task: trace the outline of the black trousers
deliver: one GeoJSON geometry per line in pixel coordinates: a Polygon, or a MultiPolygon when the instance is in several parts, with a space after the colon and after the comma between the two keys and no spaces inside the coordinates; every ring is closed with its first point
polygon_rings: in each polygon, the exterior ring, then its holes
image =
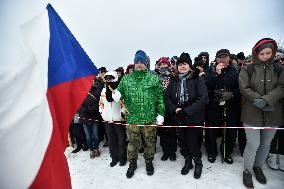
{"type": "MultiPolygon", "coordinates": [[[[224,106],[220,106],[218,102],[211,101],[207,107],[206,118],[207,126],[217,127],[220,126],[227,126],[236,127],[240,126],[240,106],[239,102],[235,101],[230,102],[229,100],[224,106]]],[[[221,134],[222,140],[220,148],[221,154],[226,156],[232,154],[236,139],[237,135],[237,129],[230,129],[224,128],[226,129],[205,129],[205,145],[207,153],[211,156],[217,156],[218,152],[217,151],[217,145],[216,140],[221,134]]]]}
{"type": "Polygon", "coordinates": [[[107,142],[108,140],[106,133],[106,130],[105,123],[101,121],[98,122],[99,134],[99,140],[100,142],[104,140],[105,137],[107,142]]]}
{"type": "Polygon", "coordinates": [[[87,146],[87,143],[85,134],[84,129],[82,124],[77,123],[73,123],[72,125],[71,123],[71,129],[73,136],[75,139],[76,146],[79,148],[83,148],[83,146],[87,146]]]}
{"type": "Polygon", "coordinates": [[[126,131],[125,127],[120,125],[116,125],[112,123],[105,123],[106,133],[108,138],[108,142],[109,150],[111,158],[118,161],[125,160],[127,159],[127,154],[126,131]]]}
{"type": "Polygon", "coordinates": [[[237,134],[237,129],[228,129],[224,128],[226,129],[207,129],[205,130],[206,136],[205,145],[208,155],[213,156],[217,156],[218,152],[217,151],[217,144],[216,140],[220,135],[220,131],[222,135],[222,139],[220,147],[220,152],[226,156],[231,155],[233,151],[234,145],[235,147],[235,142],[237,134]]]}
{"type": "Polygon", "coordinates": [[[178,135],[181,149],[181,153],[184,157],[197,158],[197,159],[202,157],[201,146],[200,141],[202,136],[203,128],[178,128],[178,135]]]}
{"type": "MultiPolygon", "coordinates": [[[[277,130],[275,135],[271,143],[270,152],[270,153],[275,154],[277,154],[284,155],[284,130],[277,130]]],[[[283,127],[284,126],[280,127],[283,128],[283,127]]]]}
{"type": "Polygon", "coordinates": [[[163,127],[159,128],[158,127],[158,131],[160,136],[160,144],[162,148],[163,153],[171,154],[176,152],[177,150],[177,132],[175,127],[168,127],[162,128],[163,127]]]}

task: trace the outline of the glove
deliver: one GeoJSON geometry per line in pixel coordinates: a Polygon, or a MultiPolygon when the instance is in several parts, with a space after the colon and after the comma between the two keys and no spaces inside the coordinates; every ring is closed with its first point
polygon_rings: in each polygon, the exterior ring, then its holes
{"type": "Polygon", "coordinates": [[[112,99],[113,97],[114,101],[119,102],[121,97],[121,93],[117,90],[113,91],[116,93],[112,94],[112,99]]]}
{"type": "Polygon", "coordinates": [[[181,110],[177,112],[177,116],[181,118],[186,118],[187,116],[186,112],[183,110],[185,109],[181,109],[181,110]]]}
{"type": "Polygon", "coordinates": [[[229,99],[233,98],[233,93],[228,91],[224,91],[222,94],[222,96],[221,100],[224,101],[231,100],[229,99]]]}
{"type": "Polygon", "coordinates": [[[114,100],[112,97],[112,91],[108,88],[110,87],[106,87],[106,100],[109,102],[113,102],[114,100]]]}
{"type": "Polygon", "coordinates": [[[268,106],[268,104],[264,99],[258,98],[259,99],[254,99],[253,101],[253,105],[258,108],[262,110],[267,104],[268,106]]]}
{"type": "Polygon", "coordinates": [[[162,125],[164,122],[164,117],[158,114],[158,116],[156,118],[157,121],[156,122],[157,125],[162,125]]]}
{"type": "Polygon", "coordinates": [[[221,90],[215,90],[214,93],[214,100],[219,102],[222,101],[222,94],[223,94],[221,90]]]}
{"type": "Polygon", "coordinates": [[[274,108],[268,105],[266,105],[263,109],[263,111],[269,112],[274,111],[274,108]]]}

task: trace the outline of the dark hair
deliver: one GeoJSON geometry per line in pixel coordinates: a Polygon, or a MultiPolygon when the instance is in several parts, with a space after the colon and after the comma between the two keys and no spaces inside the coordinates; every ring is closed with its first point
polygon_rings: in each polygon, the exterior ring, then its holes
{"type": "Polygon", "coordinates": [[[106,73],[107,71],[105,67],[102,67],[98,69],[101,73],[106,73]]]}

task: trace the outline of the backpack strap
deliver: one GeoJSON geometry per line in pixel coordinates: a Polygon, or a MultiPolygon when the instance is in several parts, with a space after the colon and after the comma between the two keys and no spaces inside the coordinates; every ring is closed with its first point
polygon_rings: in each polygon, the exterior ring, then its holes
{"type": "MultiPolygon", "coordinates": [[[[273,63],[274,72],[275,72],[278,78],[279,78],[279,77],[281,73],[283,68],[281,67],[282,66],[276,63],[273,63]]],[[[252,77],[254,70],[253,64],[249,64],[245,69],[247,72],[250,80],[251,76],[252,77]]]]}
{"type": "Polygon", "coordinates": [[[280,65],[277,63],[273,63],[274,71],[276,74],[279,79],[279,77],[282,71],[282,69],[281,65],[280,65]]]}
{"type": "Polygon", "coordinates": [[[253,64],[249,64],[249,65],[246,66],[248,67],[245,67],[246,72],[248,73],[249,78],[250,80],[253,74],[254,70],[253,64]]]}

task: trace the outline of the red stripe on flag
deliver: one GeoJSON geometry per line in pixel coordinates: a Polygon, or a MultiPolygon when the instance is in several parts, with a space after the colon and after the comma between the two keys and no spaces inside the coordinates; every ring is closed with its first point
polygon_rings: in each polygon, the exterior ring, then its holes
{"type": "Polygon", "coordinates": [[[53,124],[53,129],[51,139],[44,157],[43,161],[36,177],[30,188],[35,189],[44,187],[45,188],[53,189],[60,188],[68,189],[71,188],[71,182],[69,170],[66,158],[64,152],[68,142],[68,136],[69,126],[76,112],[85,98],[90,89],[93,82],[94,76],[90,76],[59,84],[48,89],[47,95],[50,111],[52,116],[53,124]]]}

